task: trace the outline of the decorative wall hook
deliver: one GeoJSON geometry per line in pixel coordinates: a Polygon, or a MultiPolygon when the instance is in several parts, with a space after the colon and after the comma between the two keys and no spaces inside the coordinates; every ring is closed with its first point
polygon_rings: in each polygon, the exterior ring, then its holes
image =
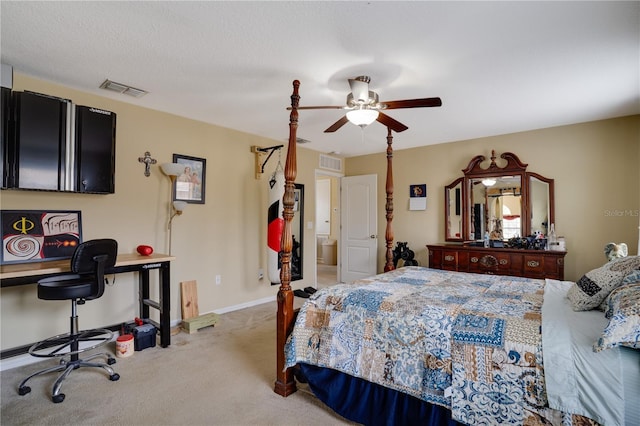
{"type": "Polygon", "coordinates": [[[285,145],[278,145],[264,148],[257,146],[252,146],[251,151],[256,155],[255,168],[255,175],[256,179],[260,179],[264,172],[264,168],[266,164],[270,158],[276,150],[280,152],[280,150],[285,145]],[[264,162],[262,162],[262,155],[269,153],[264,162]]]}
{"type": "Polygon", "coordinates": [[[149,151],[144,152],[144,157],[139,157],[138,160],[140,163],[144,163],[145,167],[144,175],[147,177],[151,176],[150,175],[150,165],[158,163],[157,162],[157,160],[152,158],[149,151]]]}

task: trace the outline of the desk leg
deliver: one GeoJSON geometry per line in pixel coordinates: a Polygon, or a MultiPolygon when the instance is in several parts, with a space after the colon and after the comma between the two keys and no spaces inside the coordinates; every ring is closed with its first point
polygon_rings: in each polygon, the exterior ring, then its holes
{"type": "Polygon", "coordinates": [[[160,314],[161,340],[161,347],[168,347],[171,343],[170,314],[170,262],[166,262],[161,265],[159,280],[160,278],[160,301],[161,305],[160,314]]]}
{"type": "Polygon", "coordinates": [[[162,262],[164,263],[154,265],[152,268],[158,270],[159,276],[159,298],[160,302],[150,300],[150,294],[149,290],[150,284],[149,273],[149,269],[145,267],[139,272],[139,290],[140,318],[145,319],[149,319],[149,308],[158,309],[160,322],[156,324],[159,328],[160,333],[161,345],[164,348],[168,347],[171,343],[170,316],[170,262],[162,262]]]}
{"type": "Polygon", "coordinates": [[[149,300],[150,295],[149,290],[149,269],[143,269],[139,271],[139,310],[141,319],[149,319],[149,306],[145,301],[149,300]]]}

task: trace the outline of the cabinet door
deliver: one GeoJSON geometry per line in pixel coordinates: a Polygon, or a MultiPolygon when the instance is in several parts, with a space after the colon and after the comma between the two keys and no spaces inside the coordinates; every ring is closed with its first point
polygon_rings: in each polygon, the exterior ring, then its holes
{"type": "Polygon", "coordinates": [[[1,114],[0,131],[1,142],[0,149],[0,172],[2,175],[2,188],[10,187],[9,172],[9,167],[12,162],[9,158],[12,156],[9,145],[10,137],[10,120],[11,90],[2,86],[1,91],[1,103],[0,110],[1,114]]]}
{"type": "Polygon", "coordinates": [[[76,106],[76,115],[77,167],[77,191],[95,193],[114,193],[115,147],[116,113],[84,106],[76,106]]]}
{"type": "Polygon", "coordinates": [[[60,190],[64,188],[64,164],[64,160],[66,137],[66,122],[67,104],[64,100],[26,92],[14,92],[15,132],[15,187],[25,189],[60,190]]]}

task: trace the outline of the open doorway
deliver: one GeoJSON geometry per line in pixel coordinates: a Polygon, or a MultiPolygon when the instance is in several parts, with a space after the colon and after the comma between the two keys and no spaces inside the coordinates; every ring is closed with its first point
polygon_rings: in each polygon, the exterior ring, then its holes
{"type": "Polygon", "coordinates": [[[340,210],[339,206],[340,198],[340,176],[320,171],[316,171],[316,252],[316,279],[317,287],[320,288],[339,282],[338,271],[338,242],[340,238],[340,210]]]}

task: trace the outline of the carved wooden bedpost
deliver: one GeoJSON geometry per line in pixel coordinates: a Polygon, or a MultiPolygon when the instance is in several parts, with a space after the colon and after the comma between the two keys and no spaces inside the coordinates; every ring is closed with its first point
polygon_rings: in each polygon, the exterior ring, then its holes
{"type": "Polygon", "coordinates": [[[387,222],[385,235],[386,245],[386,261],[384,269],[384,273],[395,269],[393,262],[393,254],[392,249],[394,237],[392,225],[393,215],[393,191],[394,193],[393,180],[392,162],[393,154],[392,143],[393,141],[392,130],[388,126],[387,145],[387,164],[386,187],[386,218],[387,222]]]}
{"type": "Polygon", "coordinates": [[[277,296],[277,376],[274,391],[280,395],[287,396],[297,391],[292,369],[285,369],[285,360],[284,347],[288,336],[293,326],[294,319],[293,294],[290,284],[291,280],[291,267],[290,263],[293,243],[291,222],[293,217],[295,179],[297,174],[296,142],[297,138],[299,96],[298,91],[300,83],[298,80],[293,80],[293,92],[291,96],[291,111],[290,115],[288,148],[284,172],[285,178],[285,190],[283,198],[283,210],[284,226],[281,245],[282,256],[281,261],[281,271],[280,275],[281,283],[277,296]]]}

